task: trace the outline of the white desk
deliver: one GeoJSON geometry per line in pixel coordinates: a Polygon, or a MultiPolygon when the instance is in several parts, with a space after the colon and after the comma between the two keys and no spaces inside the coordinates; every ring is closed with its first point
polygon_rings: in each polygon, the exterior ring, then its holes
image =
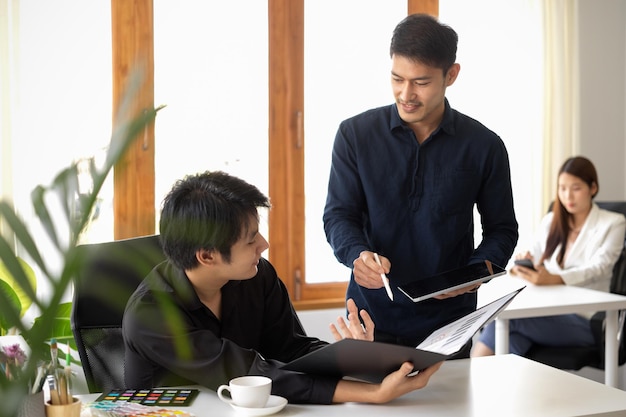
{"type": "MultiPolygon", "coordinates": [[[[296,416],[309,416],[328,417],[353,415],[361,417],[369,417],[385,415],[401,416],[466,417],[519,417],[626,416],[626,392],[514,355],[509,354],[471,359],[447,361],[431,379],[427,387],[421,390],[415,391],[384,405],[359,404],[355,403],[332,405],[305,405],[289,404],[275,416],[279,417],[296,416]]],[[[198,417],[213,416],[237,417],[235,411],[228,405],[220,401],[215,393],[204,388],[188,410],[198,417]]],[[[79,396],[84,403],[98,398],[97,394],[79,396]]],[[[89,417],[86,411],[80,417],[89,417]]]]}
{"type": "Polygon", "coordinates": [[[536,286],[520,278],[509,276],[502,276],[482,285],[478,292],[478,303],[479,307],[517,288],[527,286],[496,319],[496,354],[509,353],[509,319],[534,317],[574,313],[583,313],[599,311],[606,311],[605,346],[605,383],[615,388],[618,384],[618,347],[617,343],[618,323],[618,310],[626,308],[626,296],[597,291],[571,286],[562,285],[548,286],[536,286]]]}

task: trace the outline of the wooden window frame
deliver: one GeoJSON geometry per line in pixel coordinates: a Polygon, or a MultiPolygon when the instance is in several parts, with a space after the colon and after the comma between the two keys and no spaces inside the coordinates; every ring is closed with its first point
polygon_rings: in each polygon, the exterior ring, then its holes
{"type": "MultiPolygon", "coordinates": [[[[305,273],[305,234],[304,155],[305,149],[304,124],[304,0],[268,0],[269,72],[269,196],[273,205],[269,215],[269,239],[271,243],[270,259],[287,288],[296,308],[300,310],[343,307],[347,283],[307,283],[305,273]]],[[[132,110],[134,114],[154,106],[153,0],[111,0],[113,43],[113,115],[118,113],[119,101],[130,76],[129,70],[140,66],[143,70],[143,83],[132,110]]],[[[114,220],[115,240],[155,233],[155,209],[154,126],[152,124],[117,165],[114,172],[114,220]]],[[[438,0],[407,0],[408,14],[419,12],[438,16],[438,0]]]]}

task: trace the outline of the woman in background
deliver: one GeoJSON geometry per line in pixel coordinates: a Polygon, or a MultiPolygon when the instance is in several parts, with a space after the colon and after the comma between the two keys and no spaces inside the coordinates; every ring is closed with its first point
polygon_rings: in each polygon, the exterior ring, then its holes
{"type": "MultiPolygon", "coordinates": [[[[532,250],[517,255],[515,259],[530,259],[535,268],[515,265],[510,272],[536,285],[573,285],[608,292],[613,268],[621,252],[624,243],[626,220],[622,214],[599,208],[593,201],[599,190],[599,185],[596,170],[592,162],[586,158],[578,156],[567,159],[558,172],[557,197],[552,209],[542,220],[538,237],[532,250]]],[[[588,317],[576,314],[562,315],[510,320],[510,352],[524,356],[534,343],[550,346],[590,346],[595,344],[588,317]]],[[[485,327],[471,353],[472,357],[493,355],[495,347],[495,322],[485,327]]]]}

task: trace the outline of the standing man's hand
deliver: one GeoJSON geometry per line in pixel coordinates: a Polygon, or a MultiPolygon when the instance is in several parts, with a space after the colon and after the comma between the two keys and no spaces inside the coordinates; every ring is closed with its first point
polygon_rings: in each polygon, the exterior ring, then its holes
{"type": "Polygon", "coordinates": [[[353,274],[356,283],[363,287],[370,289],[379,289],[383,287],[383,282],[380,274],[388,274],[390,270],[391,266],[389,259],[383,256],[379,255],[381,266],[376,262],[373,251],[362,251],[359,257],[353,261],[353,274]]]}
{"type": "Polygon", "coordinates": [[[464,294],[469,293],[473,293],[477,292],[481,285],[479,282],[478,284],[474,284],[464,287],[445,293],[432,297],[440,300],[455,297],[464,294]]]}

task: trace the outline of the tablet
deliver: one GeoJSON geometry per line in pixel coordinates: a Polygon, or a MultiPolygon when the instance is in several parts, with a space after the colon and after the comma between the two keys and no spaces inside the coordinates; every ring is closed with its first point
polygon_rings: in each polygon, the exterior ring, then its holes
{"type": "Polygon", "coordinates": [[[415,281],[398,287],[398,289],[414,302],[417,302],[464,287],[484,282],[506,273],[505,269],[487,260],[473,264],[457,269],[448,271],[426,278],[415,281]]]}

